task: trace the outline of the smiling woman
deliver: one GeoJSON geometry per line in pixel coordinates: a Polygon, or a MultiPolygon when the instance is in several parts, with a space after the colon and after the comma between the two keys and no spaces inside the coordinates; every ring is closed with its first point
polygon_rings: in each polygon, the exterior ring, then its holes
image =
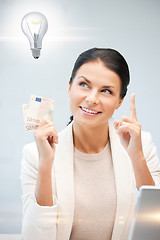
{"type": "Polygon", "coordinates": [[[58,134],[53,124],[49,121],[43,121],[34,133],[35,142],[24,146],[21,174],[23,192],[23,213],[22,234],[24,240],[36,239],[61,240],[90,240],[127,240],[130,226],[134,211],[136,199],[136,189],[143,185],[160,185],[160,164],[150,134],[146,132],[141,132],[141,126],[137,120],[135,101],[135,95],[131,95],[130,116],[125,116],[120,120],[115,120],[114,125],[109,124],[109,120],[115,111],[121,106],[127,91],[127,87],[129,83],[129,71],[127,63],[124,58],[118,51],[112,49],[94,48],[82,53],[77,59],[73,69],[69,84],[69,91],[70,107],[73,115],[72,120],[64,130],[58,134]]]}
{"type": "MultiPolygon", "coordinates": [[[[88,75],[88,67],[94,68],[94,67],[98,62],[99,64],[99,73],[102,69],[102,74],[104,69],[104,67],[106,72],[108,71],[104,77],[103,75],[103,79],[107,79],[109,75],[110,74],[114,75],[115,78],[119,78],[118,82],[120,83],[120,97],[122,100],[125,96],[127,91],[127,87],[129,83],[130,79],[128,66],[127,63],[123,57],[118,51],[111,49],[101,49],[94,48],[89,50],[88,50],[80,54],[76,61],[71,75],[70,82],[70,87],[72,84],[73,80],[81,68],[82,65],[83,67],[83,71],[86,71],[86,69],[84,69],[84,64],[89,63],[91,64],[87,66],[87,77],[88,75]],[[100,68],[101,65],[101,70],[100,68]]],[[[114,89],[114,86],[106,86],[106,81],[104,81],[105,86],[101,86],[103,92],[108,91],[112,94],[111,89],[115,90],[114,89]]],[[[84,83],[82,82],[81,84],[87,84],[85,85],[90,84],[90,81],[84,76],[80,76],[79,74],[79,78],[82,77],[81,81],[82,80],[86,80],[85,81],[84,83]]],[[[100,76],[97,76],[97,81],[98,81],[100,76]]],[[[73,116],[71,116],[71,120],[70,123],[73,119],[73,116]]],[[[91,71],[92,73],[92,68],[91,71]]]]}
{"type": "Polygon", "coordinates": [[[72,83],[69,88],[70,106],[71,110],[74,116],[74,120],[80,124],[84,126],[88,123],[87,127],[96,126],[96,127],[104,125],[106,126],[106,122],[111,118],[115,110],[121,105],[122,101],[120,97],[121,87],[121,81],[118,75],[114,72],[108,68],[106,68],[104,64],[99,60],[96,62],[91,62],[83,64],[79,69],[76,74],[72,83]],[[90,119],[83,116],[95,117],[91,122],[90,119]]]}

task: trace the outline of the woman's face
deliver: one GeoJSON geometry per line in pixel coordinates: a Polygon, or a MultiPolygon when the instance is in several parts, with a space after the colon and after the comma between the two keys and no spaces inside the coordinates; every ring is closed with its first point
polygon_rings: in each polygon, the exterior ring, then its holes
{"type": "Polygon", "coordinates": [[[116,73],[104,66],[102,62],[99,61],[95,62],[90,62],[82,65],[77,72],[75,77],[72,83],[69,88],[70,107],[75,121],[83,126],[91,127],[95,127],[99,125],[106,124],[113,114],[115,110],[121,105],[122,101],[120,98],[121,82],[120,78],[116,73]]]}

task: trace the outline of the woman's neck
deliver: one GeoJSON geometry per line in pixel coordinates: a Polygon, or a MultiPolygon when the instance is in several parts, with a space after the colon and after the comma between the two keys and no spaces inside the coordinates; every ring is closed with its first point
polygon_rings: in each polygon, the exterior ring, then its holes
{"type": "Polygon", "coordinates": [[[97,153],[103,150],[107,143],[109,138],[109,130],[108,123],[99,126],[93,127],[92,128],[79,125],[78,123],[74,121],[73,124],[73,134],[74,146],[80,151],[84,153],[91,154],[97,153]]]}

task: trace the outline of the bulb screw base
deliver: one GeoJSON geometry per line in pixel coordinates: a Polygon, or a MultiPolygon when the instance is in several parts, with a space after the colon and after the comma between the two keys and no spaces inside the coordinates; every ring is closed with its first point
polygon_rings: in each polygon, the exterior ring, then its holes
{"type": "Polygon", "coordinates": [[[38,59],[40,56],[40,50],[42,49],[38,48],[33,48],[32,50],[31,48],[32,54],[32,56],[36,59],[38,59]]]}

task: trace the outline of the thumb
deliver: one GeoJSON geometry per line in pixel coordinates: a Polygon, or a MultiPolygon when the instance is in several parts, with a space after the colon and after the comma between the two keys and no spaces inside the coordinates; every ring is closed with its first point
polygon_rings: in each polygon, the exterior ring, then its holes
{"type": "Polygon", "coordinates": [[[114,128],[117,129],[119,124],[119,122],[120,121],[116,120],[114,122],[114,128]]]}

